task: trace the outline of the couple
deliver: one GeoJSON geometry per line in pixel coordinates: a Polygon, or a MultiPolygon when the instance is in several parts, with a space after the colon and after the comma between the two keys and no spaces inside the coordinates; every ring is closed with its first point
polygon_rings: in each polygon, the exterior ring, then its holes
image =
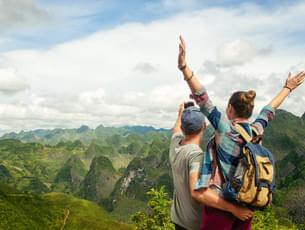
{"type": "Polygon", "coordinates": [[[255,92],[251,90],[247,92],[241,91],[233,93],[228,103],[226,111],[226,116],[218,111],[217,107],[213,105],[208,95],[206,90],[199,82],[185,61],[185,43],[182,37],[180,37],[178,63],[178,67],[182,72],[196,102],[200,109],[194,106],[191,106],[184,109],[184,104],[180,105],[178,117],[173,129],[169,154],[173,175],[174,185],[175,189],[173,203],[171,211],[171,218],[174,224],[176,230],[182,229],[193,230],[201,229],[208,230],[223,230],[236,229],[245,230],[251,229],[252,217],[254,212],[243,206],[238,206],[223,199],[221,186],[228,178],[232,177],[237,164],[237,159],[244,143],[235,125],[237,123],[241,125],[252,137],[251,126],[256,129],[259,134],[263,133],[269,122],[273,119],[275,111],[288,95],[291,91],[304,82],[305,73],[301,72],[292,78],[290,73],[283,87],[278,94],[273,98],[269,104],[264,107],[254,122],[250,124],[248,120],[251,116],[254,105],[255,92]],[[200,147],[202,139],[203,133],[206,127],[205,118],[207,118],[216,131],[216,141],[214,137],[209,141],[205,154],[200,147]]]}

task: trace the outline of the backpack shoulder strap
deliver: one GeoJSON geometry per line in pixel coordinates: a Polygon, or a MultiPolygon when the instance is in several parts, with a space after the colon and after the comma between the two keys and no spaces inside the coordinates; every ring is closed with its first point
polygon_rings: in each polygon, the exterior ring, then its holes
{"type": "MultiPolygon", "coordinates": [[[[238,131],[242,137],[247,143],[250,142],[251,142],[252,138],[247,132],[240,124],[236,123],[235,124],[235,125],[238,131]]],[[[251,130],[253,131],[252,127],[251,130]]]]}
{"type": "Polygon", "coordinates": [[[262,134],[259,134],[259,133],[255,127],[251,125],[250,125],[252,132],[253,137],[252,140],[253,143],[257,143],[261,145],[262,145],[262,134]]]}
{"type": "Polygon", "coordinates": [[[251,124],[250,125],[251,130],[252,132],[252,136],[254,133],[254,137],[257,136],[259,136],[260,135],[256,128],[251,124]]]}

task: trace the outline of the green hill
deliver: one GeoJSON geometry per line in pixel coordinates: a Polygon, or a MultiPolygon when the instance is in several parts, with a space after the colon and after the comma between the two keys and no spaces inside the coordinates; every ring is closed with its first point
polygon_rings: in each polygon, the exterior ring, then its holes
{"type": "Polygon", "coordinates": [[[78,155],[73,155],[63,166],[59,171],[54,181],[54,185],[52,189],[54,191],[61,191],[67,193],[71,193],[71,192],[76,190],[80,187],[81,183],[86,175],[87,171],[84,164],[78,155]]]}
{"type": "Polygon", "coordinates": [[[64,224],[64,229],[100,230],[113,229],[113,225],[117,229],[133,229],[133,227],[125,224],[113,221],[103,209],[94,203],[84,200],[78,199],[69,195],[58,193],[52,193],[39,196],[22,193],[4,184],[0,184],[0,229],[13,230],[33,230],[60,229],[64,224]],[[66,224],[63,223],[66,218],[66,224]]]}
{"type": "Polygon", "coordinates": [[[91,164],[90,169],[85,178],[80,189],[81,191],[80,193],[83,198],[93,201],[97,202],[104,198],[107,198],[112,191],[116,182],[120,176],[113,167],[111,161],[107,158],[103,156],[99,156],[94,158],[91,164]]]}
{"type": "Polygon", "coordinates": [[[264,139],[263,141],[265,146],[271,150],[276,160],[280,160],[284,158],[291,150],[299,148],[302,149],[305,145],[304,141],[305,135],[305,121],[301,118],[294,115],[286,111],[278,109],[280,110],[277,110],[274,118],[264,134],[264,139]]]}

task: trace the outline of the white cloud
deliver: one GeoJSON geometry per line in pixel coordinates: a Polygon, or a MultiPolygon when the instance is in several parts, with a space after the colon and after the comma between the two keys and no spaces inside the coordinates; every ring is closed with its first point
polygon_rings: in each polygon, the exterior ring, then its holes
{"type": "MultiPolygon", "coordinates": [[[[299,51],[304,49],[304,43],[295,43],[296,37],[302,41],[303,37],[300,33],[305,25],[303,15],[305,4],[302,3],[270,12],[248,5],[238,9],[213,8],[179,14],[171,18],[151,22],[147,24],[135,23],[125,24],[112,29],[97,32],[85,38],[60,44],[45,50],[17,50],[0,54],[0,67],[6,66],[15,70],[19,79],[25,79],[31,86],[30,90],[23,91],[11,98],[3,96],[0,107],[0,127],[7,127],[12,130],[60,127],[77,127],[84,124],[94,127],[100,124],[109,125],[152,125],[158,127],[171,127],[175,121],[179,104],[188,98],[189,90],[181,74],[177,68],[178,35],[183,34],[187,43],[187,62],[198,77],[208,88],[211,98],[223,111],[231,93],[236,90],[254,89],[257,91],[256,112],[280,90],[289,71],[297,72],[305,69],[304,54],[299,51]],[[285,34],[287,30],[295,34],[293,38],[285,34]],[[273,52],[267,52],[270,44],[273,52]],[[221,46],[220,57],[216,54],[221,46]]],[[[302,94],[305,86],[300,86],[281,107],[301,116],[304,111],[305,98],[302,94]]]]}
{"type": "Polygon", "coordinates": [[[28,88],[28,86],[25,81],[25,80],[21,78],[16,76],[16,72],[12,69],[0,69],[0,92],[7,94],[13,94],[24,90],[28,88]]]}
{"type": "Polygon", "coordinates": [[[235,40],[223,43],[218,50],[218,55],[219,63],[224,66],[228,66],[241,65],[248,62],[252,61],[256,56],[270,54],[271,50],[271,47],[260,49],[256,48],[254,44],[250,41],[246,40],[242,40],[238,39],[239,40],[235,40]]]}
{"type": "Polygon", "coordinates": [[[147,74],[155,72],[159,71],[157,70],[159,69],[150,63],[146,62],[141,62],[143,63],[139,63],[135,66],[135,70],[138,71],[143,72],[141,73],[147,74]]]}

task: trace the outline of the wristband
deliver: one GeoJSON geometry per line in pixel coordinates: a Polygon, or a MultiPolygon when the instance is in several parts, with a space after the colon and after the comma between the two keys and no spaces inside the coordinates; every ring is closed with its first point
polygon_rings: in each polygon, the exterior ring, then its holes
{"type": "Polygon", "coordinates": [[[286,88],[290,90],[290,94],[292,91],[293,90],[289,87],[285,85],[283,88],[286,88]]]}
{"type": "Polygon", "coordinates": [[[182,66],[178,66],[179,70],[183,71],[186,67],[187,65],[186,64],[182,66]]]}

